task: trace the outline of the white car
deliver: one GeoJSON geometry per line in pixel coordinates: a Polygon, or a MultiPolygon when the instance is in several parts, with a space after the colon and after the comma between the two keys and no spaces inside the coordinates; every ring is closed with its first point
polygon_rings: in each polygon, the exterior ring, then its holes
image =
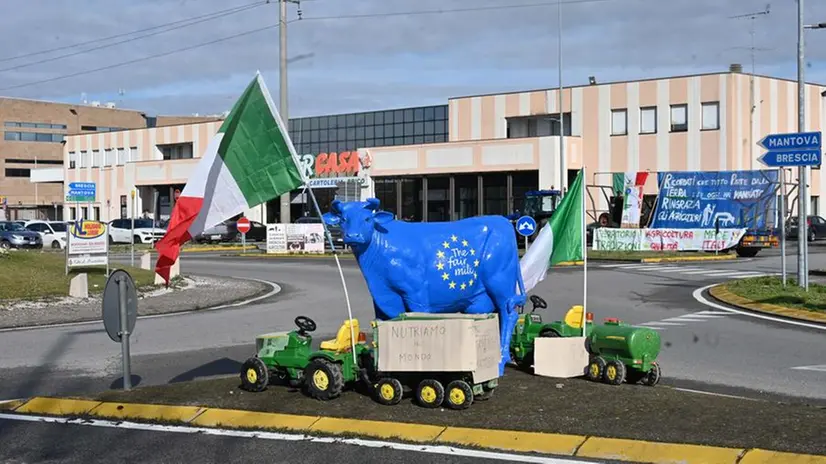
{"type": "Polygon", "coordinates": [[[67,224],[63,222],[35,220],[25,222],[24,227],[30,231],[36,232],[41,236],[42,242],[44,247],[50,247],[54,249],[62,249],[66,247],[68,237],[67,224]]]}
{"type": "Polygon", "coordinates": [[[132,229],[132,219],[122,219],[114,220],[109,223],[109,239],[110,243],[125,243],[148,244],[159,241],[166,234],[166,230],[158,227],[153,227],[153,221],[150,219],[144,219],[134,219],[134,233],[132,229]]]}

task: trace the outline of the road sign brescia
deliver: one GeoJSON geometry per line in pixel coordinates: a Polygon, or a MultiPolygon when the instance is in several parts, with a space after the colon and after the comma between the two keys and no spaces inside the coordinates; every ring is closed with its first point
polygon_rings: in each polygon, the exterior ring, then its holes
{"type": "Polygon", "coordinates": [[[812,166],[819,166],[822,160],[822,132],[808,132],[781,134],[772,134],[765,137],[757,143],[768,151],[759,158],[760,162],[769,167],[812,166]]]}
{"type": "Polygon", "coordinates": [[[527,237],[532,235],[535,233],[537,224],[533,218],[529,216],[523,216],[518,219],[516,224],[517,232],[521,235],[527,237]]]}

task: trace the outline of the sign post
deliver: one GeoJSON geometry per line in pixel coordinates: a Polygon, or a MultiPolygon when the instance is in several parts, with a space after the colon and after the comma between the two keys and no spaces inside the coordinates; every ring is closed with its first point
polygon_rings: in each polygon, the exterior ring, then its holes
{"type": "Polygon", "coordinates": [[[130,192],[132,205],[131,218],[131,234],[130,238],[131,256],[130,265],[133,269],[135,266],[135,254],[134,225],[134,221],[136,206],[135,191],[133,188],[130,192]]]}
{"type": "MultiPolygon", "coordinates": [[[[760,162],[769,167],[780,168],[798,166],[802,173],[807,167],[818,166],[822,163],[822,134],[819,130],[814,132],[805,132],[767,135],[757,143],[768,151],[759,158],[760,162]]],[[[798,196],[799,219],[798,224],[798,286],[808,290],[808,266],[807,245],[808,233],[807,227],[808,207],[804,192],[806,191],[805,176],[800,176],[800,185],[798,196]]],[[[781,265],[783,269],[783,281],[785,286],[785,241],[781,238],[781,265]]],[[[781,231],[785,236],[785,220],[784,213],[781,217],[781,231]]],[[[783,191],[783,202],[785,202],[785,183],[781,175],[781,187],[783,191]]]]}
{"type": "Polygon", "coordinates": [[[236,226],[237,230],[242,234],[242,253],[246,253],[246,239],[245,241],[246,233],[251,230],[251,224],[248,218],[242,217],[237,220],[236,226]]]}
{"type": "Polygon", "coordinates": [[[517,220],[516,225],[517,232],[524,237],[525,243],[525,250],[527,253],[528,247],[528,237],[534,234],[537,225],[535,220],[529,216],[522,216],[517,220]]]}
{"type": "Polygon", "coordinates": [[[133,332],[137,317],[137,294],[134,282],[131,276],[125,270],[115,270],[107,280],[104,290],[102,308],[103,322],[108,335],[113,341],[121,343],[122,351],[123,381],[124,390],[131,390],[131,372],[129,335],[133,332]]]}

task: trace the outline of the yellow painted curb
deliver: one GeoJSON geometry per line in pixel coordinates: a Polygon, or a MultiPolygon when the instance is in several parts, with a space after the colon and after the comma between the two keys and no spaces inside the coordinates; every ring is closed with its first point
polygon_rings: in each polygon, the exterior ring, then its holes
{"type": "Polygon", "coordinates": [[[561,262],[556,264],[556,266],[570,266],[581,265],[585,262],[581,261],[564,261],[566,262],[561,262]]]}
{"type": "Polygon", "coordinates": [[[419,424],[363,420],[323,417],[308,429],[312,432],[319,432],[337,435],[350,435],[367,436],[375,438],[399,438],[407,441],[422,442],[429,442],[434,440],[445,430],[445,426],[439,426],[419,424]]]}
{"type": "Polygon", "coordinates": [[[645,463],[718,464],[734,464],[743,452],[743,449],[724,448],[708,446],[651,442],[621,439],[589,437],[576,453],[577,457],[618,460],[645,463]]]}
{"type": "Polygon", "coordinates": [[[196,252],[203,252],[226,251],[234,251],[253,250],[257,250],[259,247],[251,247],[249,246],[245,248],[238,246],[228,246],[226,247],[206,247],[192,248],[188,249],[186,248],[182,248],[181,251],[183,253],[187,252],[191,253],[196,252]]]}
{"type": "Polygon", "coordinates": [[[643,258],[639,261],[642,263],[651,263],[674,262],[687,262],[710,261],[723,261],[736,260],[737,258],[736,254],[727,254],[725,255],[697,256],[675,257],[651,258],[643,258]]]}
{"type": "Polygon", "coordinates": [[[205,409],[204,408],[193,406],[175,406],[144,404],[114,403],[109,403],[103,402],[88,413],[91,415],[99,417],[125,419],[132,419],[136,418],[152,420],[158,420],[172,422],[189,422],[205,409]]]}
{"type": "Polygon", "coordinates": [[[826,456],[802,455],[797,454],[762,450],[760,449],[753,449],[747,451],[743,458],[738,464],[774,464],[778,463],[789,464],[826,464],[826,456]]]}
{"type": "Polygon", "coordinates": [[[25,400],[9,400],[0,402],[0,411],[12,411],[20,406],[25,403],[25,400]]]}
{"type": "Polygon", "coordinates": [[[97,401],[74,399],[49,398],[45,397],[35,397],[16,409],[14,411],[19,413],[42,414],[59,416],[74,415],[82,415],[88,413],[103,402],[97,401]]]}
{"type": "MultiPolygon", "coordinates": [[[[295,258],[314,259],[333,258],[334,254],[270,254],[262,253],[260,254],[239,254],[238,257],[259,258],[295,258]]],[[[338,254],[339,258],[353,259],[354,255],[347,253],[349,254],[338,254]]]]}
{"type": "Polygon", "coordinates": [[[724,285],[717,285],[709,289],[709,293],[715,298],[725,303],[752,311],[806,321],[826,324],[826,313],[821,313],[763,303],[759,303],[744,297],[735,294],[724,287],[724,285]]]}
{"type": "Polygon", "coordinates": [[[189,423],[196,426],[242,428],[267,428],[296,431],[306,431],[321,418],[316,416],[306,416],[256,412],[252,411],[217,409],[208,409],[189,423]]]}
{"type": "Polygon", "coordinates": [[[572,456],[577,449],[586,440],[586,436],[567,435],[531,432],[526,432],[448,427],[439,437],[438,442],[504,450],[531,453],[540,453],[564,455],[572,456]]]}

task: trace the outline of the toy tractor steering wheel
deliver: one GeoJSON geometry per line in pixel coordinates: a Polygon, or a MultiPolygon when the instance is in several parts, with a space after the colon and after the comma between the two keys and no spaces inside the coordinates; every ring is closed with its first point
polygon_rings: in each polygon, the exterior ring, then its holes
{"type": "Polygon", "coordinates": [[[532,312],[536,310],[537,309],[543,309],[547,308],[547,304],[545,300],[540,297],[536,295],[531,295],[530,300],[533,306],[532,311],[532,312]]]}
{"type": "Polygon", "coordinates": [[[299,335],[303,336],[310,332],[315,331],[317,327],[315,322],[307,316],[297,316],[294,321],[299,330],[299,335]]]}

